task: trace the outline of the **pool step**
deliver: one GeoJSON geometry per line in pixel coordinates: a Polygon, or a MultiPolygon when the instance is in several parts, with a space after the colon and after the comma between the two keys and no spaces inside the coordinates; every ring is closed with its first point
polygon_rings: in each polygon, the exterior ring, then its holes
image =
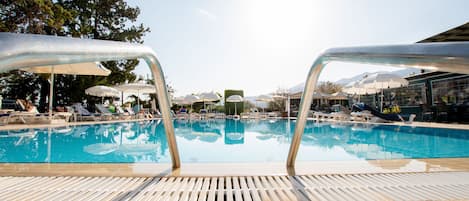
{"type": "Polygon", "coordinates": [[[209,200],[213,201],[217,200],[277,200],[281,201],[288,200],[465,200],[469,199],[469,172],[438,172],[434,173],[392,173],[370,174],[335,174],[288,176],[244,176],[222,177],[176,177],[172,176],[164,177],[77,177],[73,176],[43,177],[0,177],[0,200],[209,200]]]}

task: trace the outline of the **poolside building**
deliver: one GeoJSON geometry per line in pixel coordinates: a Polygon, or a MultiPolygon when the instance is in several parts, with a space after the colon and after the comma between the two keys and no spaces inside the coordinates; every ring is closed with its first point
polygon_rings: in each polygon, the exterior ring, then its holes
{"type": "MultiPolygon", "coordinates": [[[[422,71],[418,74],[410,75],[404,78],[409,81],[409,85],[404,87],[384,90],[384,105],[399,105],[402,114],[417,114],[416,120],[421,121],[455,122],[464,123],[469,123],[469,75],[434,71],[422,71]]],[[[469,22],[462,25],[420,41],[417,43],[436,42],[469,41],[469,22]]],[[[328,110],[320,106],[331,105],[334,103],[321,96],[313,96],[314,100],[310,109],[320,111],[328,110]]],[[[361,101],[377,108],[379,103],[379,94],[361,95],[361,101]]],[[[302,91],[291,95],[291,110],[294,116],[300,103],[302,91]]],[[[344,101],[339,104],[351,103],[354,101],[344,101]]]]}
{"type": "MultiPolygon", "coordinates": [[[[450,73],[444,72],[431,72],[421,71],[421,74],[412,75],[404,78],[409,81],[409,86],[400,88],[385,90],[385,100],[387,96],[387,104],[391,104],[391,101],[401,107],[402,113],[406,114],[417,113],[417,120],[426,121],[435,121],[469,123],[469,75],[465,74],[450,73]]],[[[469,22],[462,25],[420,41],[417,43],[436,42],[469,41],[469,22]]]]}

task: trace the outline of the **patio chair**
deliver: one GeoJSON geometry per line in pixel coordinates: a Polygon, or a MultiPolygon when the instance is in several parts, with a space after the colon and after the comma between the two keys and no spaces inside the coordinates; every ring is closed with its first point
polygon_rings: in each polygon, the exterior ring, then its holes
{"type": "Polygon", "coordinates": [[[422,111],[421,116],[421,120],[424,121],[433,121],[434,119],[435,114],[431,107],[429,106],[431,105],[425,104],[421,104],[420,106],[422,111]]]}

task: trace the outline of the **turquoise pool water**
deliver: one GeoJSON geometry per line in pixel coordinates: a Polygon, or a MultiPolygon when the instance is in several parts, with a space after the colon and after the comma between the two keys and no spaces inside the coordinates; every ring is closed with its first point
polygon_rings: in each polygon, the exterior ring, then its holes
{"type": "MultiPolygon", "coordinates": [[[[144,163],[168,163],[170,159],[163,126],[160,121],[89,125],[63,128],[0,131],[0,162],[79,163],[99,162],[106,163],[131,163],[135,162],[144,163]]],[[[378,126],[359,124],[344,124],[318,123],[308,122],[297,159],[303,161],[324,161],[382,159],[419,158],[469,157],[469,130],[443,129],[386,125],[378,126]]],[[[216,120],[214,121],[199,121],[195,122],[179,121],[174,122],[177,142],[182,162],[285,162],[287,155],[295,123],[287,120],[265,121],[248,121],[216,120]]]]}

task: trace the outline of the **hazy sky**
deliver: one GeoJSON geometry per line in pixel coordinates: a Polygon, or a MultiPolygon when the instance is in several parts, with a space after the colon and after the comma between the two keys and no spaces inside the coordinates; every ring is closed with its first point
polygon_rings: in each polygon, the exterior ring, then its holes
{"type": "MultiPolygon", "coordinates": [[[[333,47],[347,46],[412,43],[444,31],[469,21],[469,0],[391,0],[387,1],[367,0],[326,0],[322,1],[304,0],[148,0],[132,0],[129,4],[139,6],[142,11],[138,19],[152,30],[144,38],[146,44],[155,50],[161,63],[168,82],[175,88],[177,96],[193,93],[208,91],[223,92],[224,89],[243,89],[246,95],[257,95],[271,92],[280,87],[287,88],[304,81],[313,61],[322,50],[333,47]]],[[[331,63],[322,73],[320,79],[334,81],[368,71],[389,70],[390,68],[352,64],[331,63]]],[[[135,71],[139,74],[149,74],[148,67],[142,61],[135,71]]]]}

